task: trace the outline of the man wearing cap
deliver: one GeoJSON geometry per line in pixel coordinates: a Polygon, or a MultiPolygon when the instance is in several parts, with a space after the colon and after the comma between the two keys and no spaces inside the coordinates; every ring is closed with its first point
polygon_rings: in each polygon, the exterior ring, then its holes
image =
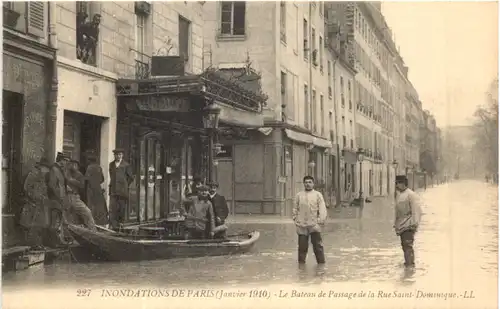
{"type": "Polygon", "coordinates": [[[198,196],[193,198],[191,201],[191,204],[185,216],[186,217],[185,222],[189,238],[196,239],[201,239],[205,238],[207,230],[210,237],[213,237],[214,233],[215,226],[213,206],[209,199],[209,187],[203,185],[198,188],[198,196]],[[208,223],[209,227],[206,227],[208,223]]]}
{"type": "Polygon", "coordinates": [[[48,182],[47,186],[48,192],[48,196],[51,202],[50,217],[50,226],[49,230],[50,238],[50,242],[54,245],[64,245],[68,243],[64,240],[62,224],[66,219],[66,214],[65,216],[67,201],[67,183],[65,175],[66,173],[66,166],[71,159],[61,152],[57,152],[56,162],[51,167],[48,176],[48,182]]]}
{"type": "MultiPolygon", "coordinates": [[[[229,211],[225,197],[217,192],[219,185],[217,182],[211,182],[209,185],[209,199],[213,205],[215,220],[215,226],[218,227],[225,225],[225,221],[227,218],[229,211]]],[[[225,234],[225,230],[216,233],[216,238],[224,238],[225,234]]]]}
{"type": "Polygon", "coordinates": [[[118,230],[125,220],[125,213],[128,201],[129,193],[129,187],[134,178],[131,166],[127,162],[123,160],[125,150],[118,148],[113,151],[115,159],[109,165],[110,183],[109,187],[110,203],[110,224],[113,229],[118,230]]]}
{"type": "Polygon", "coordinates": [[[394,227],[396,234],[400,237],[405,261],[405,268],[415,268],[415,263],[414,251],[413,247],[415,234],[417,231],[420,223],[421,211],[420,199],[418,195],[408,188],[408,178],[404,175],[398,175],[396,178],[396,187],[395,214],[394,227]]]}
{"type": "Polygon", "coordinates": [[[81,199],[81,194],[85,188],[85,177],[79,170],[79,162],[75,160],[71,160],[67,169],[66,177],[68,186],[67,189],[68,204],[71,212],[75,215],[77,220],[79,220],[89,229],[95,231],[96,229],[96,225],[92,215],[91,210],[87,206],[81,199]]]}

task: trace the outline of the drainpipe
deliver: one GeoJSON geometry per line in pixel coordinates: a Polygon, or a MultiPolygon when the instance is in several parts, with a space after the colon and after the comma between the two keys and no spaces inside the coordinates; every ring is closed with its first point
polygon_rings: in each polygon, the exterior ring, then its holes
{"type": "Polygon", "coordinates": [[[49,32],[49,46],[54,49],[53,56],[51,75],[49,98],[47,105],[46,121],[47,125],[46,129],[45,146],[45,156],[49,163],[53,163],[55,161],[56,153],[56,132],[57,110],[58,88],[57,56],[57,45],[56,22],[56,2],[51,2],[47,2],[48,8],[49,32]]]}
{"type": "MultiPolygon", "coordinates": [[[[313,114],[313,104],[316,103],[312,101],[313,97],[312,69],[313,63],[313,59],[312,55],[314,50],[313,49],[314,46],[312,40],[312,11],[311,7],[312,3],[308,3],[308,17],[309,21],[308,28],[309,55],[309,94],[310,110],[309,114],[310,120],[310,125],[311,133],[314,126],[313,121],[317,120],[313,114]]],[[[314,169],[310,169],[310,176],[317,177],[314,174],[314,169]]],[[[309,170],[309,162],[311,162],[311,158],[308,158],[307,167],[309,170]]]]}
{"type": "Polygon", "coordinates": [[[337,158],[336,163],[336,170],[337,172],[335,176],[336,180],[336,192],[337,190],[336,199],[336,207],[341,207],[341,197],[340,174],[340,149],[338,129],[337,95],[336,86],[336,65],[338,58],[333,61],[333,88],[332,90],[333,94],[333,98],[335,118],[334,120],[335,126],[336,151],[337,158]]]}

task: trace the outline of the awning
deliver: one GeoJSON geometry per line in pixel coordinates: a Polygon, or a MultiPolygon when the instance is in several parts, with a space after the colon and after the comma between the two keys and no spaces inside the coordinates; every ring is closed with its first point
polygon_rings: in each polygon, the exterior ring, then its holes
{"type": "Polygon", "coordinates": [[[216,105],[221,109],[219,119],[222,122],[232,125],[248,128],[252,128],[263,127],[264,123],[264,118],[262,113],[250,111],[242,110],[235,107],[229,106],[222,103],[216,101],[216,105]]]}
{"type": "Polygon", "coordinates": [[[331,141],[324,139],[316,137],[314,137],[313,140],[313,144],[316,146],[324,148],[332,148],[332,144],[331,141]]]}
{"type": "Polygon", "coordinates": [[[300,133],[289,129],[285,129],[285,133],[287,136],[289,138],[295,141],[308,144],[313,144],[314,137],[308,134],[300,133]]]}

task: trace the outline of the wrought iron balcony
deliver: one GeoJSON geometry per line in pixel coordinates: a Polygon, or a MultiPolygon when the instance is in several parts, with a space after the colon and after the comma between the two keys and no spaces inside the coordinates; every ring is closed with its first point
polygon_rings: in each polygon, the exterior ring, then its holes
{"type": "Polygon", "coordinates": [[[135,75],[136,79],[148,79],[150,76],[150,67],[149,63],[137,60],[135,60],[135,75]]]}

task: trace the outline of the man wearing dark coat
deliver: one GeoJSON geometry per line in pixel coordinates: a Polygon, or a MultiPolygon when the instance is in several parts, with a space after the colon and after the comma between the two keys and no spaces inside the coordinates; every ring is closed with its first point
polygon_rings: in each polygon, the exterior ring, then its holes
{"type": "Polygon", "coordinates": [[[115,158],[115,160],[109,164],[110,183],[109,187],[110,203],[110,222],[112,229],[118,230],[125,220],[125,212],[126,212],[129,194],[129,186],[133,181],[134,177],[131,166],[127,162],[123,160],[124,154],[123,149],[116,149],[113,151],[115,158]]]}
{"type": "Polygon", "coordinates": [[[35,164],[35,165],[25,178],[24,185],[24,191],[23,206],[20,218],[20,225],[25,229],[25,240],[27,245],[36,248],[40,248],[44,246],[46,232],[50,225],[50,220],[51,202],[48,196],[48,183],[50,168],[51,168],[47,161],[43,159],[41,161],[35,164]]]}
{"type": "Polygon", "coordinates": [[[61,152],[58,152],[55,163],[51,166],[48,177],[48,196],[52,205],[50,212],[50,239],[53,244],[61,245],[68,244],[64,239],[63,230],[62,226],[64,221],[66,221],[67,191],[67,183],[65,175],[66,166],[71,159],[61,152]]]}
{"type": "MultiPolygon", "coordinates": [[[[209,199],[213,206],[215,219],[214,217],[216,227],[219,226],[224,225],[229,213],[229,211],[225,197],[217,192],[219,185],[216,181],[209,184],[210,191],[209,192],[209,199]]],[[[216,233],[215,238],[225,238],[225,231],[220,232],[216,233]]]]}
{"type": "Polygon", "coordinates": [[[103,226],[107,225],[109,223],[108,216],[108,211],[104,194],[101,186],[105,179],[104,178],[103,171],[101,167],[97,162],[97,157],[93,154],[89,154],[87,159],[89,163],[85,175],[87,180],[86,187],[86,191],[87,205],[91,210],[96,224],[103,226]]]}

